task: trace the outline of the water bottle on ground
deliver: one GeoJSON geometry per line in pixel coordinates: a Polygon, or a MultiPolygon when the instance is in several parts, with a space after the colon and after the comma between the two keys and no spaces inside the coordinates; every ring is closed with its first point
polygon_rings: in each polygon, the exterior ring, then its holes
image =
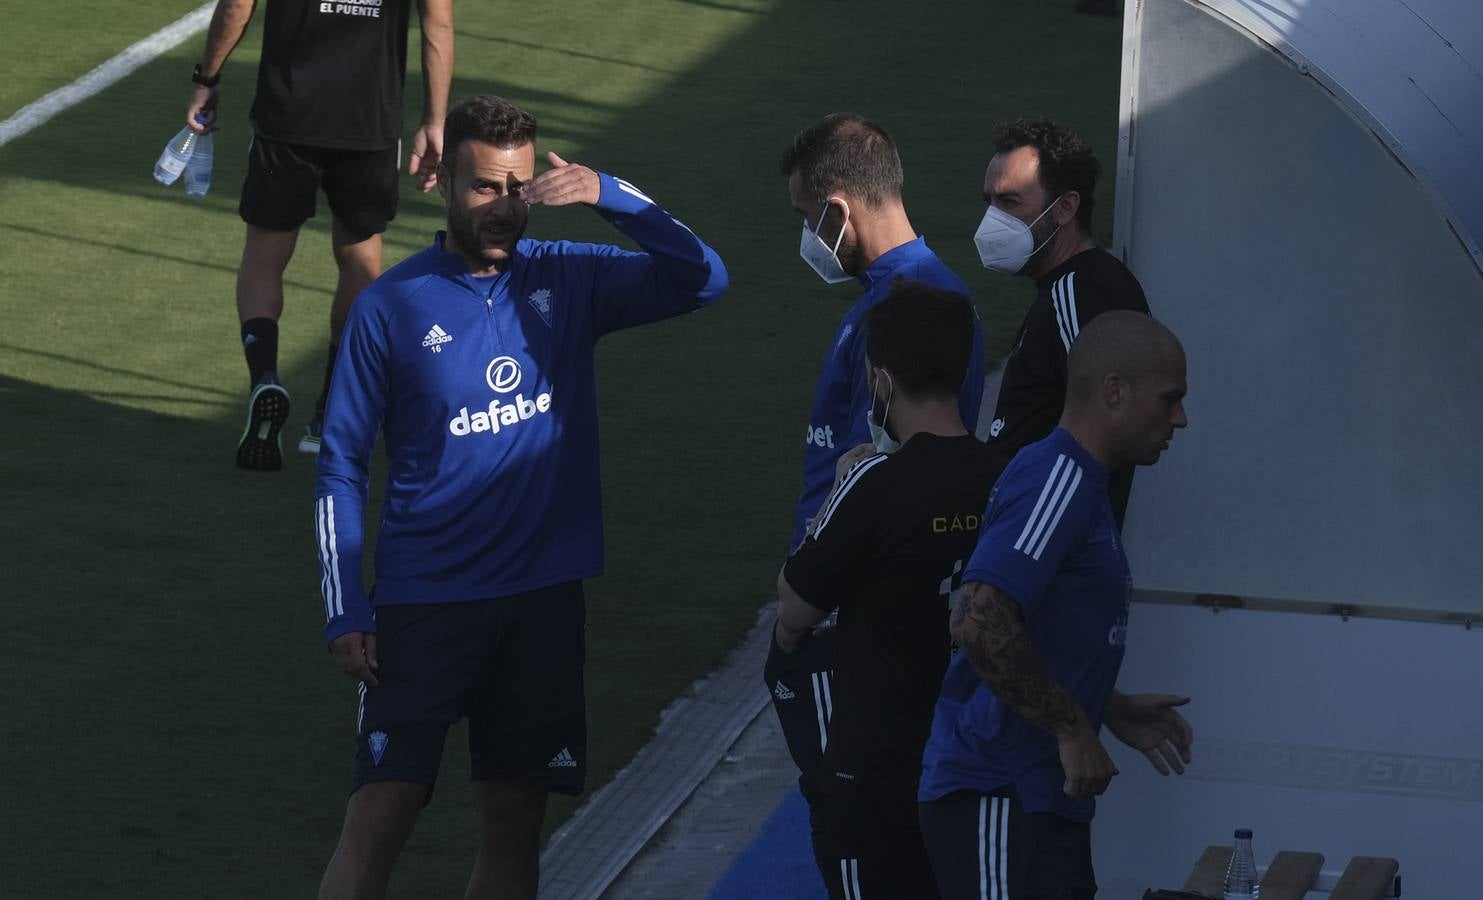
{"type": "Polygon", "coordinates": [[[197,145],[200,136],[188,126],[183,128],[167,143],[156,164],[153,175],[157,181],[165,185],[173,184],[185,169],[197,145]]]}
{"type": "Polygon", "coordinates": [[[210,188],[213,158],[213,136],[209,132],[198,136],[192,153],[185,167],[185,189],[188,196],[198,197],[206,195],[210,188]]]}
{"type": "Polygon", "coordinates": [[[1235,841],[1224,884],[1224,900],[1259,900],[1259,885],[1252,845],[1252,832],[1248,829],[1239,829],[1234,832],[1235,841]]]}

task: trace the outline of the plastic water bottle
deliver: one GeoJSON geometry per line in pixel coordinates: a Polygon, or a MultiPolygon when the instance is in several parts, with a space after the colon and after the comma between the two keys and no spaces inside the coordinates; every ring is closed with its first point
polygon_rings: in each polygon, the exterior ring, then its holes
{"type": "Polygon", "coordinates": [[[166,145],[157,162],[154,171],[154,176],[159,183],[167,185],[173,184],[185,169],[194,152],[200,136],[188,126],[183,128],[166,145]]]}
{"type": "Polygon", "coordinates": [[[1252,832],[1248,829],[1237,829],[1234,834],[1235,840],[1233,850],[1224,883],[1224,900],[1259,900],[1259,885],[1252,845],[1252,832]]]}
{"type": "Polygon", "coordinates": [[[185,169],[185,187],[187,195],[197,197],[206,195],[210,189],[213,158],[213,135],[208,132],[198,137],[185,169]]]}

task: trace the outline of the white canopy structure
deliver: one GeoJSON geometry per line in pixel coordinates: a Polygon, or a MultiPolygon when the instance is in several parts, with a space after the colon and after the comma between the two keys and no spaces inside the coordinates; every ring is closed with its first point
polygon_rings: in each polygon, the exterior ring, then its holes
{"type": "Polygon", "coordinates": [[[1284,848],[1323,851],[1338,869],[1354,854],[1400,858],[1409,896],[1424,900],[1481,895],[1474,859],[1483,824],[1483,324],[1483,0],[1127,0],[1115,248],[1142,282],[1155,313],[1181,337],[1189,354],[1189,424],[1157,467],[1138,473],[1124,533],[1142,603],[1134,610],[1123,689],[1187,691],[1199,736],[1197,767],[1182,784],[1144,773],[1148,763],[1128,755],[1096,822],[1097,861],[1105,897],[1135,896],[1145,886],[1177,886],[1205,844],[1228,842],[1235,826],[1256,828],[1259,861],[1284,848]]]}

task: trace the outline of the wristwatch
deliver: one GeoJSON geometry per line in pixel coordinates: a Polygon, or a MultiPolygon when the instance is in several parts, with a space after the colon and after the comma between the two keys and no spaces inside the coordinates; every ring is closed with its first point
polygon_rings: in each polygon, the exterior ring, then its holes
{"type": "Polygon", "coordinates": [[[203,75],[201,63],[197,63],[194,67],[191,78],[194,83],[209,88],[215,88],[220,81],[221,75],[219,71],[215,76],[208,77],[203,75]]]}

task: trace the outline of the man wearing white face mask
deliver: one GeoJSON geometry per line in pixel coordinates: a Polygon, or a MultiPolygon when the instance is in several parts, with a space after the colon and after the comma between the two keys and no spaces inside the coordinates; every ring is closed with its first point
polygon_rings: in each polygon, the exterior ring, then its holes
{"type": "MultiPolygon", "coordinates": [[[[1067,385],[1067,352],[1082,328],[1099,314],[1116,308],[1148,313],[1150,309],[1139,282],[1119,260],[1096,245],[1090,230],[1099,165],[1086,144],[1073,132],[1052,122],[1020,120],[997,125],[993,137],[996,152],[984,173],[983,198],[989,206],[974,238],[982,263],[989,270],[1033,278],[1038,291],[1005,364],[994,416],[988,428],[988,443],[1008,461],[1025,446],[1048,437],[1061,417],[1067,385]]],[[[1132,468],[1111,474],[1108,487],[1119,527],[1130,491],[1132,468]]]]}
{"type": "Polygon", "coordinates": [[[775,630],[776,653],[790,658],[818,622],[837,608],[831,697],[834,710],[826,750],[809,776],[814,788],[810,812],[815,857],[832,898],[892,897],[925,900],[936,896],[933,876],[917,825],[916,788],[935,702],[949,662],[948,597],[976,542],[982,511],[1001,467],[996,456],[965,427],[957,400],[977,322],[966,298],[916,282],[900,282],[865,317],[870,391],[879,425],[894,452],[870,455],[852,466],[831,494],[802,546],[791,556],[778,579],[779,615],[775,630]]]}
{"type": "MultiPolygon", "coordinates": [[[[868,420],[871,409],[863,332],[865,314],[900,280],[914,280],[967,296],[968,288],[929,248],[913,229],[902,202],[903,171],[895,144],[886,129],[853,113],[835,113],[797,134],[781,155],[780,171],[786,177],[791,205],[802,218],[800,255],[817,276],[831,285],[856,279],[864,289],[837,326],[820,373],[805,438],[804,485],[796,507],[789,551],[797,549],[836,481],[841,458],[854,447],[866,452],[873,442],[868,420]]],[[[809,775],[827,742],[828,723],[833,709],[830,686],[833,653],[825,630],[797,653],[810,661],[796,678],[777,678],[773,665],[764,673],[793,759],[804,775],[800,786],[811,796],[809,775]]],[[[975,315],[966,373],[958,390],[959,410],[970,432],[976,427],[984,383],[983,337],[975,315]]]]}

